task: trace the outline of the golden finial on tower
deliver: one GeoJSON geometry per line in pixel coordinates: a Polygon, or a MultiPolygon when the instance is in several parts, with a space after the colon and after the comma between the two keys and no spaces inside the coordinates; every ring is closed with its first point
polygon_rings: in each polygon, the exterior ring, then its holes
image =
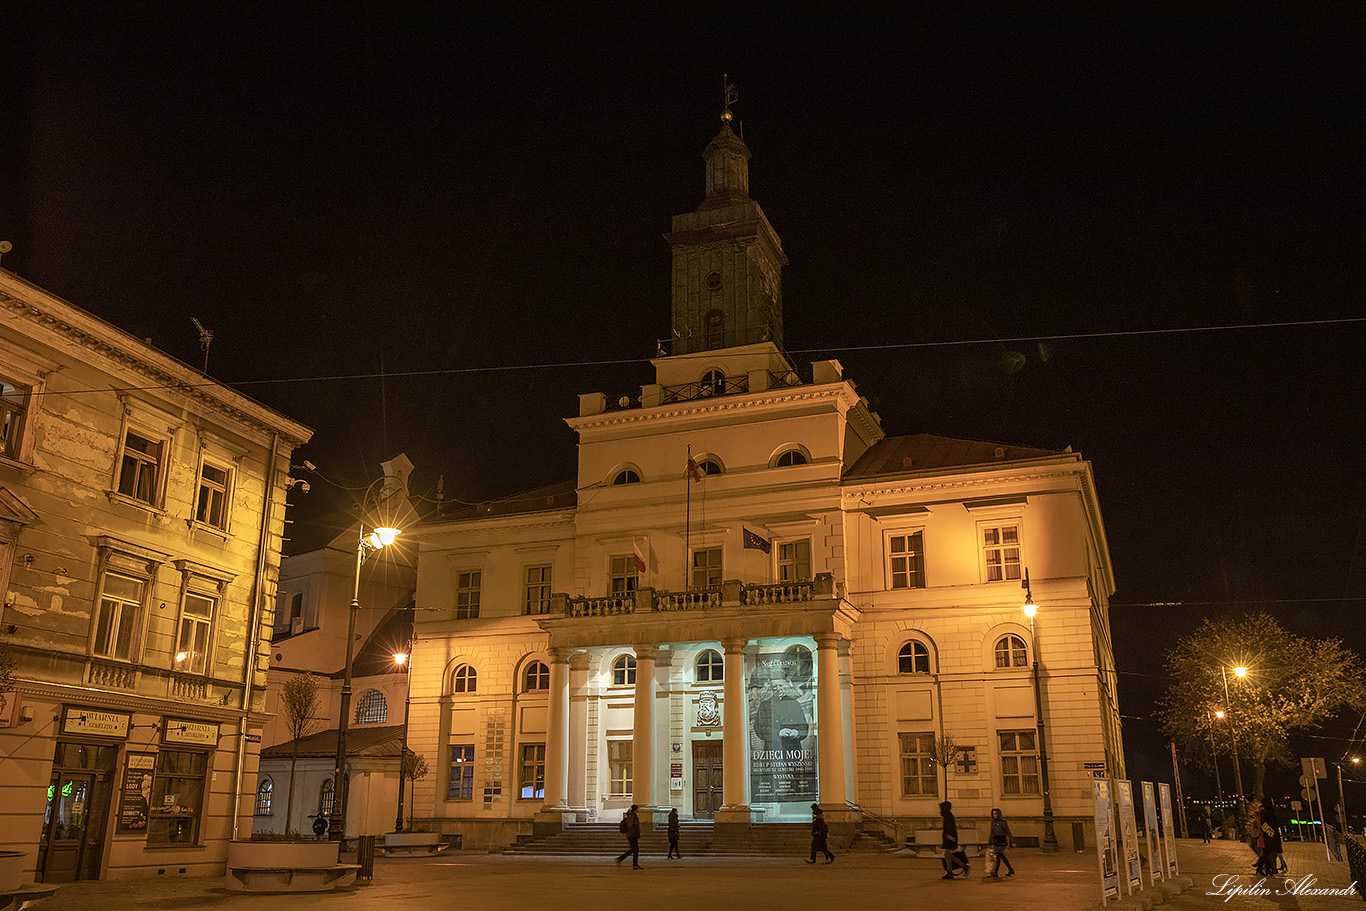
{"type": "Polygon", "coordinates": [[[734,117],[729,107],[738,100],[738,89],[733,85],[728,82],[728,75],[723,73],[723,88],[724,108],[720,119],[725,123],[729,123],[734,117]]]}

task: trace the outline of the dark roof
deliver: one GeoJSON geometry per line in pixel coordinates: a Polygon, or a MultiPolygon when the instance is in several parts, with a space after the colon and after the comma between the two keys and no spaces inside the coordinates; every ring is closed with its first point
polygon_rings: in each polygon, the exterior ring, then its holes
{"type": "MultiPolygon", "coordinates": [[[[353,660],[353,677],[377,676],[402,672],[394,662],[393,653],[400,651],[409,652],[412,642],[415,601],[410,600],[404,605],[390,610],[360,647],[353,660]]],[[[331,676],[338,679],[343,673],[339,671],[331,676]]]]}
{"type": "Polygon", "coordinates": [[[524,514],[574,508],[577,503],[577,486],[575,480],[568,480],[512,495],[501,499],[471,504],[454,503],[443,507],[437,520],[461,520],[524,514]]]}
{"type": "MultiPolygon", "coordinates": [[[[404,725],[375,727],[354,727],[347,730],[347,756],[359,755],[383,757],[398,757],[401,753],[404,725]]],[[[299,739],[297,756],[302,758],[336,757],[338,729],[329,729],[311,734],[299,739]]],[[[288,759],[294,756],[294,740],[262,748],[260,755],[262,759],[288,759]]]]}
{"type": "Polygon", "coordinates": [[[846,481],[879,476],[986,465],[1060,455],[1071,450],[1057,451],[983,441],[957,439],[930,434],[885,437],[863,454],[843,475],[846,481]]]}

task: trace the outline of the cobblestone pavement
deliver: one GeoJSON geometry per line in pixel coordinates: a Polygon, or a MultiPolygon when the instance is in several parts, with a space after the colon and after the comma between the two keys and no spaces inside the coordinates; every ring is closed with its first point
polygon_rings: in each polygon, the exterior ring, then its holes
{"type": "Polygon", "coordinates": [[[1330,863],[1322,843],[1285,842],[1284,847],[1288,871],[1279,877],[1258,877],[1253,870],[1255,858],[1250,848],[1241,842],[1217,841],[1205,846],[1198,841],[1180,841],[1177,853],[1181,874],[1194,880],[1194,887],[1181,895],[1169,898],[1162,907],[1174,911],[1189,911],[1219,907],[1240,911],[1361,911],[1366,905],[1353,883],[1346,864],[1330,863]],[[1350,896],[1314,895],[1311,890],[1351,890],[1350,896]],[[1240,892],[1234,886],[1253,892],[1240,892]]]}
{"type": "MultiPolygon", "coordinates": [[[[323,894],[279,896],[227,893],[219,877],[181,877],[65,884],[54,897],[34,906],[37,911],[92,911],[111,907],[133,911],[175,911],[223,907],[238,911],[346,909],[524,911],[531,902],[560,911],[601,911],[605,908],[647,908],[651,911],[693,911],[703,905],[758,911],[792,911],[795,907],[840,911],[897,908],[950,908],[956,911],[1079,911],[1101,904],[1095,853],[1048,855],[1020,848],[1010,855],[1018,875],[1000,880],[985,878],[982,860],[975,858],[969,875],[952,882],[940,880],[943,870],[935,860],[867,853],[840,854],[834,864],[806,865],[804,858],[738,857],[668,859],[642,855],[642,871],[593,858],[531,858],[457,852],[433,858],[377,858],[373,884],[323,894]]],[[[1181,875],[1192,877],[1196,886],[1162,906],[1177,911],[1225,907],[1245,911],[1358,911],[1362,899],[1283,895],[1211,896],[1216,876],[1238,873],[1244,886],[1254,885],[1251,852],[1241,843],[1178,841],[1181,875]]],[[[1288,843],[1289,879],[1268,880],[1266,888],[1272,891],[1305,876],[1315,876],[1315,887],[1347,887],[1348,870],[1327,863],[1321,845],[1288,843]]]]}

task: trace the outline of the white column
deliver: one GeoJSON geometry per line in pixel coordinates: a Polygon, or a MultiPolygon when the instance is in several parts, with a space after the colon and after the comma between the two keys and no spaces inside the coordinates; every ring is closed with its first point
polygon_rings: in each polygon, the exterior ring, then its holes
{"type": "Polygon", "coordinates": [[[818,770],[821,804],[845,807],[846,801],[844,762],[844,728],[839,667],[839,645],[841,638],[838,633],[828,632],[815,634],[817,646],[818,770]]]}
{"type": "Polygon", "coordinates": [[[571,809],[587,811],[586,790],[586,761],[588,746],[586,738],[587,726],[587,699],[585,693],[588,675],[590,656],[583,652],[576,652],[570,657],[569,712],[569,786],[568,799],[571,809]]]}
{"type": "MultiPolygon", "coordinates": [[[[636,660],[633,747],[633,802],[643,810],[654,804],[653,787],[655,772],[654,733],[655,671],[655,644],[636,644],[634,648],[636,660]]],[[[642,813],[642,822],[649,815],[642,813]]]]}
{"type": "Polygon", "coordinates": [[[724,727],[723,750],[723,806],[728,809],[747,809],[748,751],[748,725],[745,711],[744,668],[743,648],[749,641],[740,637],[722,640],[725,651],[724,662],[723,719],[724,727]]]}
{"type": "Polygon", "coordinates": [[[550,665],[547,743],[546,750],[546,762],[545,803],[543,809],[568,809],[569,687],[569,649],[552,648],[550,652],[550,665]]]}

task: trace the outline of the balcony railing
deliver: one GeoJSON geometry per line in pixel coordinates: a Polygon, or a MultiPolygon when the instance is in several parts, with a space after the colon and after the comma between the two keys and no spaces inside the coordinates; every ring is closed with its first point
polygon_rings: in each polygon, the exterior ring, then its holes
{"type": "Polygon", "coordinates": [[[602,597],[570,597],[564,594],[552,594],[550,612],[573,617],[606,617],[655,612],[700,611],[744,607],[756,607],[800,603],[835,597],[835,585],[831,574],[821,574],[813,580],[765,584],[745,584],[738,581],[724,581],[719,587],[678,591],[658,591],[647,586],[628,593],[602,597]]]}
{"type": "Polygon", "coordinates": [[[716,382],[695,382],[661,387],[661,404],[667,404],[682,401],[689,401],[713,397],[748,393],[749,389],[749,377],[745,375],[731,377],[729,376],[716,382]]]}
{"type": "Polygon", "coordinates": [[[95,686],[130,690],[137,688],[139,677],[138,668],[128,665],[92,659],[88,665],[87,682],[95,686]]]}

